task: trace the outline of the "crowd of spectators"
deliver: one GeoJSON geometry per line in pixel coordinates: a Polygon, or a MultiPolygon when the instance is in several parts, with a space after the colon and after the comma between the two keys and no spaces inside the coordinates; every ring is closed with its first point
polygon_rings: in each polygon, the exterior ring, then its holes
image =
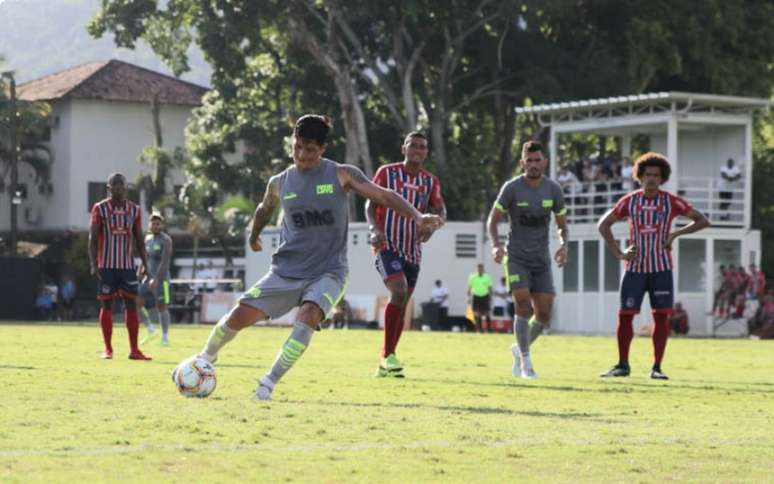
{"type": "Polygon", "coordinates": [[[573,215],[601,215],[622,196],[638,186],[637,182],[632,177],[633,168],[631,159],[627,157],[621,158],[616,155],[601,155],[563,164],[559,168],[556,180],[562,187],[568,204],[573,208],[573,215]]]}
{"type": "Polygon", "coordinates": [[[713,314],[716,319],[722,320],[748,318],[748,328],[752,336],[760,333],[768,337],[774,337],[774,287],[767,290],[765,274],[752,263],[747,270],[742,266],[731,265],[720,265],[720,277],[719,286],[714,295],[713,314]]]}

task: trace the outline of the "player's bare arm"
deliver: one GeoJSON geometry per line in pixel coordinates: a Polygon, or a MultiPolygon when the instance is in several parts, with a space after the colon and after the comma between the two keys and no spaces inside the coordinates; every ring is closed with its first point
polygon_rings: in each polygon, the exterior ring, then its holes
{"type": "Polygon", "coordinates": [[[492,257],[497,264],[501,263],[505,254],[505,250],[500,241],[499,236],[498,224],[503,222],[507,219],[505,213],[498,208],[495,203],[491,210],[487,220],[487,230],[492,248],[492,257]]]}
{"type": "Polygon", "coordinates": [[[443,220],[436,214],[422,214],[398,194],[375,184],[365,176],[360,169],[351,165],[338,165],[337,174],[341,186],[356,193],[373,202],[395,210],[402,215],[415,221],[420,230],[427,228],[435,229],[443,225],[443,220]]]}
{"type": "Polygon", "coordinates": [[[699,231],[710,226],[710,222],[705,215],[695,209],[693,209],[689,212],[685,216],[693,221],[691,223],[670,233],[666,242],[666,246],[670,249],[673,242],[677,237],[699,231]]]}
{"type": "Polygon", "coordinates": [[[632,260],[636,255],[636,247],[633,245],[629,246],[625,251],[621,251],[615,239],[611,229],[612,225],[620,220],[614,213],[613,209],[611,209],[602,217],[598,224],[598,229],[608,247],[616,258],[620,260],[632,260]]]}
{"type": "Polygon", "coordinates": [[[279,178],[275,176],[269,179],[263,199],[254,212],[249,239],[249,243],[252,250],[257,252],[262,250],[262,243],[260,237],[261,232],[273,217],[280,202],[279,195],[279,178]]]}
{"type": "MultiPolygon", "coordinates": [[[[432,204],[429,206],[430,213],[437,215],[445,222],[447,218],[447,213],[445,204],[442,200],[440,203],[432,204]]],[[[426,242],[430,239],[434,232],[434,230],[423,230],[420,234],[420,239],[422,243],[426,242]]]]}
{"type": "Polygon", "coordinates": [[[557,231],[559,239],[560,246],[555,254],[554,259],[556,262],[558,267],[563,268],[569,260],[569,253],[568,249],[569,237],[569,230],[567,222],[567,217],[564,215],[555,215],[555,219],[558,227],[557,231]]]}
{"type": "Polygon", "coordinates": [[[365,210],[366,219],[369,225],[370,237],[370,243],[377,250],[382,248],[386,242],[386,237],[382,228],[378,224],[376,218],[376,204],[369,199],[366,199],[365,210]]]}
{"type": "Polygon", "coordinates": [[[90,273],[99,280],[101,280],[101,275],[98,269],[97,264],[98,238],[101,227],[101,224],[97,223],[92,223],[90,227],[89,238],[89,251],[90,273]]]}

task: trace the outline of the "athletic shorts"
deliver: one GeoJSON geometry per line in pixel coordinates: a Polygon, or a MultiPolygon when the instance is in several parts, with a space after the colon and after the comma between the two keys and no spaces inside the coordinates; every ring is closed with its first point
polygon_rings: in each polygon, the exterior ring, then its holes
{"type": "Polygon", "coordinates": [[[117,297],[127,298],[132,299],[136,298],[138,291],[138,283],[136,271],[127,269],[104,269],[98,269],[101,276],[101,280],[98,284],[97,293],[97,299],[102,300],[108,300],[117,297]]]}
{"type": "Polygon", "coordinates": [[[140,286],[139,294],[144,300],[146,309],[149,309],[159,304],[169,305],[171,301],[171,293],[169,281],[168,279],[164,279],[159,281],[154,291],[152,290],[148,280],[140,286]]]}
{"type": "Polygon", "coordinates": [[[490,296],[473,296],[471,305],[474,312],[484,312],[488,313],[490,309],[490,296]]]}
{"type": "Polygon", "coordinates": [[[547,265],[543,268],[539,270],[529,269],[523,264],[515,258],[507,257],[504,262],[506,277],[511,291],[518,289],[527,288],[531,294],[540,293],[555,294],[552,273],[550,265],[547,265]]]}
{"type": "Polygon", "coordinates": [[[377,270],[385,283],[404,274],[409,288],[414,288],[417,282],[420,268],[419,265],[411,263],[394,251],[385,249],[376,254],[375,265],[377,270]]]}
{"type": "Polygon", "coordinates": [[[673,275],[672,271],[659,271],[661,272],[645,273],[626,272],[621,283],[620,294],[620,308],[622,312],[638,314],[646,291],[649,295],[650,305],[652,309],[672,309],[674,300],[673,283],[673,275]]]}
{"type": "Polygon", "coordinates": [[[283,277],[270,271],[239,299],[239,303],[248,305],[261,310],[270,318],[278,318],[305,302],[311,302],[318,305],[326,318],[345,293],[347,285],[347,277],[336,274],[328,273],[313,279],[293,279],[283,277]]]}

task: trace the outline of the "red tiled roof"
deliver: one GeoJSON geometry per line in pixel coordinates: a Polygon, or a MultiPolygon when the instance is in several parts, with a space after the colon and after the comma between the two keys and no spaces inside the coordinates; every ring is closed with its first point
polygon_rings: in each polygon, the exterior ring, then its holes
{"type": "Polygon", "coordinates": [[[155,93],[162,104],[197,105],[201,104],[201,97],[207,92],[206,88],[128,63],[116,60],[111,60],[80,65],[18,86],[19,98],[28,101],[48,101],[68,97],[73,98],[136,102],[150,102],[155,93]]]}

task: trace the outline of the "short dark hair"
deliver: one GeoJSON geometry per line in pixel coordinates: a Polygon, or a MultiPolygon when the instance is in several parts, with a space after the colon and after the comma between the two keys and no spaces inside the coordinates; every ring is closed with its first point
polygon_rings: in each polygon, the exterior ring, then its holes
{"type": "Polygon", "coordinates": [[[332,120],[329,116],[314,114],[308,114],[300,117],[296,122],[293,133],[297,137],[316,141],[318,144],[322,145],[326,143],[327,136],[332,128],[332,120]]]}
{"type": "Polygon", "coordinates": [[[124,182],[125,185],[127,180],[126,176],[119,172],[115,172],[111,174],[110,174],[107,180],[107,184],[109,185],[113,184],[111,182],[116,178],[121,178],[124,182]]]}
{"type": "Polygon", "coordinates": [[[405,137],[404,136],[403,144],[405,144],[412,138],[419,138],[427,140],[427,137],[423,132],[419,131],[412,131],[408,133],[407,133],[405,137]]]}
{"type": "Polygon", "coordinates": [[[532,140],[525,142],[522,146],[522,159],[526,158],[527,153],[543,152],[543,145],[539,141],[532,140]]]}
{"type": "Polygon", "coordinates": [[[634,177],[637,181],[641,182],[647,167],[658,167],[660,170],[663,184],[669,179],[671,172],[671,167],[667,159],[663,154],[652,152],[647,152],[639,157],[635,162],[634,167],[634,177]]]}

